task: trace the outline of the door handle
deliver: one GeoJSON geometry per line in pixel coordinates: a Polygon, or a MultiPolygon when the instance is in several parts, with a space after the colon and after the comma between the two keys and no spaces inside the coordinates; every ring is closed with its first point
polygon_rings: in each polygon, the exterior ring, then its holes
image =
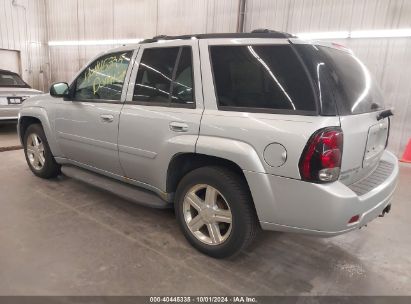
{"type": "Polygon", "coordinates": [[[171,122],[169,125],[171,131],[178,132],[187,132],[189,130],[189,126],[185,123],[177,122],[171,122]]]}
{"type": "Polygon", "coordinates": [[[104,122],[108,122],[110,123],[114,121],[114,116],[109,114],[104,114],[100,116],[101,120],[104,122]]]}

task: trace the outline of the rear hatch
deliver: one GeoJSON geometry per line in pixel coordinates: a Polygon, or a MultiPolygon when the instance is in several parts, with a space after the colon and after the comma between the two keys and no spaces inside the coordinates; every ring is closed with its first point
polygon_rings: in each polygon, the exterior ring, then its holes
{"type": "Polygon", "coordinates": [[[389,117],[378,119],[379,114],[384,110],[383,99],[380,90],[365,65],[350,51],[337,45],[317,45],[303,43],[305,44],[295,44],[296,49],[305,63],[312,77],[314,86],[317,92],[322,115],[331,116],[339,115],[340,123],[344,136],[342,163],[340,181],[349,185],[369,175],[377,166],[386,146],[389,129],[389,117]]]}

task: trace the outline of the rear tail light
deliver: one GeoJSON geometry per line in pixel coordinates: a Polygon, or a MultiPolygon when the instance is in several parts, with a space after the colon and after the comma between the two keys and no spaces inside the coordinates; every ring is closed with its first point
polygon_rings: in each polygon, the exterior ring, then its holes
{"type": "Polygon", "coordinates": [[[343,133],[341,129],[337,127],[328,128],[320,129],[311,136],[302,154],[299,163],[299,168],[302,179],[309,182],[323,183],[336,181],[339,177],[340,171],[343,146],[343,133]]]}

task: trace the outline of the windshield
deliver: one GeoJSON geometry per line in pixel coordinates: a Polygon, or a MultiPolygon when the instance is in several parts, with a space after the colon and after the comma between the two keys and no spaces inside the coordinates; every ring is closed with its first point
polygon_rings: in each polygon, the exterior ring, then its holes
{"type": "Polygon", "coordinates": [[[28,88],[29,86],[21,79],[19,75],[9,72],[0,72],[0,87],[23,87],[28,88]]]}
{"type": "Polygon", "coordinates": [[[384,105],[381,91],[366,67],[356,56],[349,52],[323,46],[315,45],[295,45],[308,68],[313,79],[316,83],[323,115],[333,115],[336,110],[338,115],[345,115],[358,114],[376,111],[383,109],[384,105]]]}

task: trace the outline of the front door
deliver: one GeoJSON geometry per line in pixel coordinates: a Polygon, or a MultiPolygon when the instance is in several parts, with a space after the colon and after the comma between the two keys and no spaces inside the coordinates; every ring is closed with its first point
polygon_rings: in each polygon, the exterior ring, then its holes
{"type": "Polygon", "coordinates": [[[128,50],[119,52],[106,54],[93,61],[77,78],[70,87],[71,97],[61,102],[57,108],[55,119],[56,136],[62,152],[67,159],[81,166],[118,175],[123,174],[119,161],[117,144],[119,120],[125,94],[124,83],[128,75],[130,62],[133,52],[128,50]]]}

